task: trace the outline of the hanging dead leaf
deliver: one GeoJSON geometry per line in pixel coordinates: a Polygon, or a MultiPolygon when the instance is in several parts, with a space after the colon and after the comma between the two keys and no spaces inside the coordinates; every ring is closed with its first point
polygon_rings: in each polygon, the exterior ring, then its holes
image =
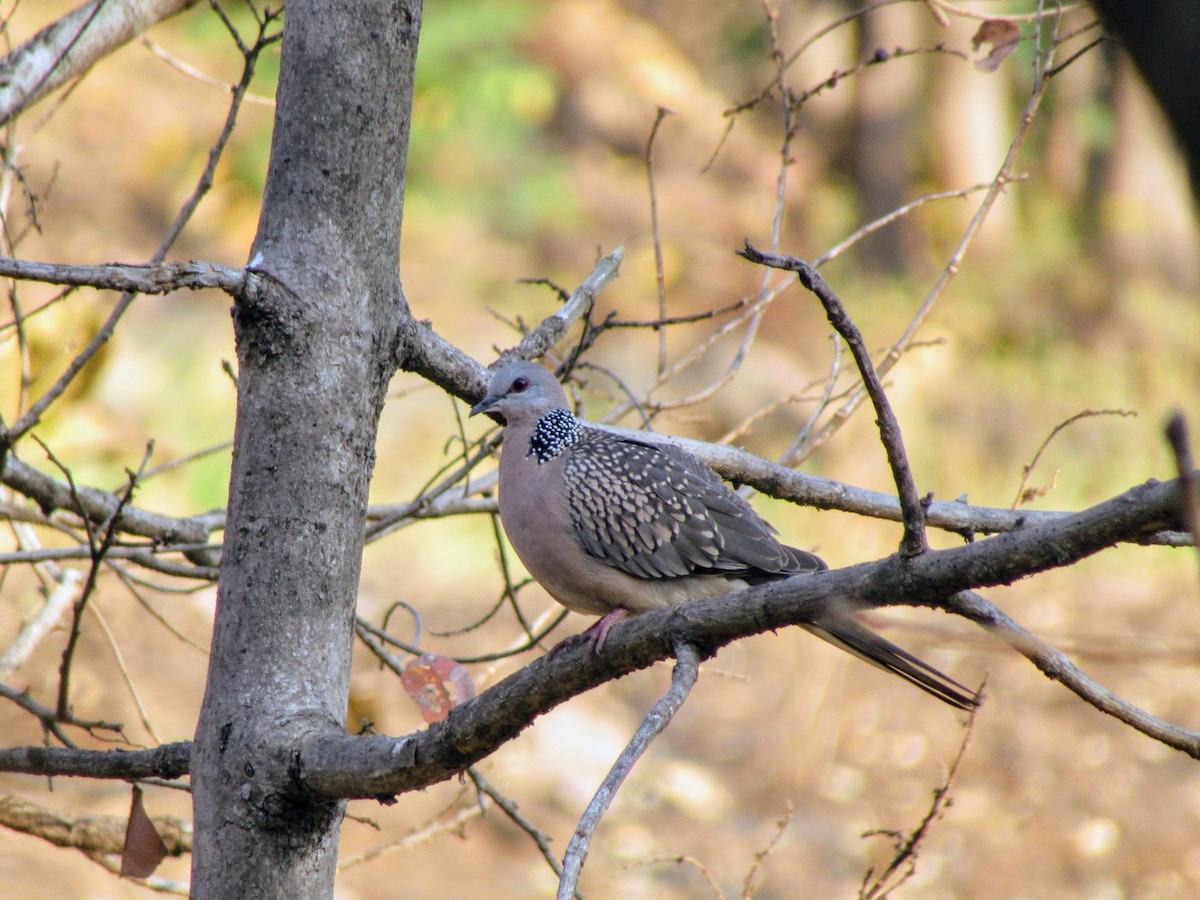
{"type": "Polygon", "coordinates": [[[474,683],[466,668],[449,657],[431,654],[424,654],[407,661],[401,679],[402,686],[418,705],[425,720],[430,723],[442,721],[454,707],[472,698],[475,693],[474,683]]]}
{"type": "Polygon", "coordinates": [[[1019,27],[1013,21],[998,19],[991,19],[983,21],[972,39],[973,47],[977,52],[984,43],[992,44],[992,50],[987,56],[975,62],[976,69],[986,72],[995,72],[1000,65],[1018,46],[1021,35],[1019,27]]]}
{"type": "Polygon", "coordinates": [[[144,809],[142,788],[135,784],[132,789],[132,798],[130,814],[125,837],[120,870],[121,877],[145,878],[151,875],[167,854],[168,850],[150,818],[144,809]]]}

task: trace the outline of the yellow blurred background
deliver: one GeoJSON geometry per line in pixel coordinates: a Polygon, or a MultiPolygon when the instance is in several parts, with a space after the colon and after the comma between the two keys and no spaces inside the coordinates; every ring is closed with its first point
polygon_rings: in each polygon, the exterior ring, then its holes
{"type": "MultiPolygon", "coordinates": [[[[778,103],[766,102],[731,121],[723,112],[768,86],[776,69],[760,3],[443,0],[425,9],[400,272],[414,313],[484,363],[558,305],[550,290],[517,279],[546,277],[570,289],[589,272],[598,252],[627,247],[620,279],[603,292],[595,318],[654,319],[658,305],[645,154],[657,107],[669,107],[653,151],[667,312],[674,316],[714,309],[758,293],[765,274],[732,254],[745,238],[769,246],[784,133],[778,103]]],[[[1088,417],[1060,433],[1030,476],[1040,509],[1078,509],[1174,468],[1161,426],[1176,407],[1200,423],[1200,257],[1194,207],[1164,124],[1125,60],[1106,44],[1055,77],[1006,191],[888,384],[922,493],[1008,507],[1036,450],[1056,425],[1084,409],[1136,410],[1136,417],[1088,417]]],[[[862,833],[916,828],[965,734],[960,717],[918,692],[798,632],[741,641],[707,665],[694,696],[632,775],[595,839],[581,887],[592,898],[735,896],[789,810],[792,817],[761,868],[758,898],[855,896],[866,871],[890,860],[890,840],[862,833]]],[[[1200,766],[1094,711],[972,626],[931,612],[890,610],[869,618],[902,644],[969,685],[988,678],[987,694],[943,819],[935,824],[902,897],[1193,897],[1200,894],[1200,766]]],[[[1029,43],[991,74],[977,70],[970,39],[979,21],[956,18],[943,30],[924,3],[899,3],[810,45],[786,74],[798,93],[884,48],[955,48],[892,59],[823,91],[803,107],[789,151],[780,249],[813,259],[874,218],[918,197],[991,180],[1016,132],[1033,77],[1029,43]]],[[[193,186],[218,131],[242,61],[217,18],[201,3],[105,60],[69,91],[30,110],[6,134],[7,155],[39,197],[39,227],[14,249],[22,259],[78,263],[146,261],[193,186]],[[186,74],[162,56],[190,65],[217,84],[186,74]]],[[[230,440],[235,389],[221,362],[234,360],[227,296],[204,292],[138,299],[109,346],[35,430],[82,484],[117,489],[152,439],[157,466],[230,440]]],[[[1197,728],[1200,617],[1195,550],[1124,547],[987,595],[1127,699],[1183,727],[1197,728]]],[[[72,697],[78,715],[121,720],[136,745],[190,739],[203,689],[214,589],[142,592],[146,607],[109,574],[93,601],[114,637],[86,618],[72,697]]],[[[507,609],[477,630],[438,638],[480,620],[502,590],[491,520],[482,516],[424,522],[368,546],[358,610],[374,622],[398,599],[421,610],[429,651],[464,657],[509,646],[522,632],[507,609]]],[[[563,851],[585,803],[670,675],[662,666],[606,686],[549,714],[479,767],[563,851]]],[[[833,358],[830,331],[815,300],[791,286],[772,304],[737,376],[711,398],[655,419],[656,430],[716,440],[783,396],[804,395],[738,432],[737,443],[770,458],[780,455],[812,414],[833,358]]],[[[338,878],[338,898],[548,897],[555,881],[530,840],[495,808],[454,830],[347,867],[338,878]]],[[[926,205],[822,269],[875,349],[895,341],[931,289],[979,204],[979,194],[926,205]]],[[[277,49],[266,54],[213,187],[170,257],[243,265],[253,238],[269,150],[277,49]]],[[[373,503],[405,503],[454,455],[460,407],[414,376],[398,375],[381,424],[373,503]]],[[[0,829],[0,884],[11,897],[143,897],[150,889],[117,880],[79,854],[0,829]]],[[[899,526],[755,498],[786,539],[842,567],[893,552],[899,526]]],[[[39,396],[104,320],[115,297],[81,290],[28,322],[32,397],[39,396]]],[[[342,831],[345,860],[474,804],[470,788],[451,782],[385,807],[354,802],[342,831]]],[[[861,412],[802,463],[805,471],[888,492],[891,478],[869,412],[861,412]]],[[[229,458],[226,450],[152,478],[137,492],[139,506],[185,516],[224,505],[229,458]]],[[[395,678],[362,652],[356,662],[348,723],[398,735],[425,726],[395,678]]],[[[73,813],[126,815],[127,785],[0,776],[0,792],[73,813]]],[[[654,380],[659,340],[648,331],[607,332],[589,356],[639,392],[654,380]]],[[[744,328],[721,339],[655,399],[682,398],[718,378],[736,356],[744,328]]],[[[785,53],[847,12],[843,4],[802,2],[781,10],[775,28],[785,53]]],[[[51,705],[65,636],[55,632],[7,683],[51,705]]],[[[0,647],[40,603],[33,575],[13,566],[0,583],[0,647]]],[[[0,330],[0,411],[11,423],[23,406],[16,341],[0,330]]],[[[15,46],[71,4],[17,4],[5,33],[15,46]]],[[[11,705],[0,705],[5,746],[42,742],[37,723],[11,705]]],[[[704,343],[717,326],[706,320],[667,332],[669,363],[704,343]]],[[[624,399],[616,383],[591,371],[585,409],[597,419],[624,399]]],[[[149,787],[149,813],[190,816],[186,794],[149,787]]],[[[484,686],[532,657],[470,669],[484,686]]],[[[21,283],[19,303],[30,311],[56,291],[21,283]]],[[[553,606],[535,586],[520,595],[530,619],[553,606]]],[[[160,876],[186,883],[187,859],[164,862],[160,876]]],[[[42,451],[25,440],[20,458],[53,473],[42,451]]],[[[14,188],[5,213],[21,222],[23,198],[14,188]]],[[[572,615],[555,640],[588,624],[572,615]]]]}

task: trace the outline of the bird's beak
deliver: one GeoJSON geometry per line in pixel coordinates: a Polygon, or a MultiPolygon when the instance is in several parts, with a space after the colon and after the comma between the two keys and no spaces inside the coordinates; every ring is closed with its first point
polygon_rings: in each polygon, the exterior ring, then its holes
{"type": "Polygon", "coordinates": [[[496,403],[498,398],[489,395],[484,397],[482,400],[471,408],[469,414],[469,418],[485,412],[489,409],[496,403]]]}

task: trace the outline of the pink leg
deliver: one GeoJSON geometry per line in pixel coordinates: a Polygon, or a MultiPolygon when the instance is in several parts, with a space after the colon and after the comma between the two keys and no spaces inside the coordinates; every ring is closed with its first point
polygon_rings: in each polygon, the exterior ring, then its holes
{"type": "Polygon", "coordinates": [[[623,607],[616,607],[591,625],[583,634],[588,636],[588,650],[586,656],[590,657],[593,653],[597,655],[601,653],[609,631],[612,627],[630,616],[630,612],[623,607]]]}
{"type": "Polygon", "coordinates": [[[609,630],[618,623],[629,617],[631,613],[623,607],[616,607],[599,619],[581,633],[567,637],[550,649],[548,656],[552,657],[562,650],[582,639],[587,641],[587,649],[584,658],[589,658],[594,654],[599,654],[602,650],[609,630]]]}

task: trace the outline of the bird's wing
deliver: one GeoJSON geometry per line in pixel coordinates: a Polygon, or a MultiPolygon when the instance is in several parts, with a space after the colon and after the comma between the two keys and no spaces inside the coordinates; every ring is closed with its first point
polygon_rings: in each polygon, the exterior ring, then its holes
{"type": "Polygon", "coordinates": [[[636,577],[652,579],[704,574],[779,576],[813,569],[809,564],[799,565],[796,555],[776,541],[771,526],[762,519],[707,466],[685,453],[587,428],[582,439],[572,447],[564,469],[567,497],[576,537],[588,554],[636,577]]]}

